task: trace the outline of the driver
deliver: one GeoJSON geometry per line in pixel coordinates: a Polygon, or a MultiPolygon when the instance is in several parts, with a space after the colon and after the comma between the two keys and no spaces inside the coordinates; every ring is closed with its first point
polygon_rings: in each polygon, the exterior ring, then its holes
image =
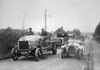
{"type": "Polygon", "coordinates": [[[47,31],[43,28],[41,30],[41,35],[45,35],[43,36],[47,35],[47,31]]]}

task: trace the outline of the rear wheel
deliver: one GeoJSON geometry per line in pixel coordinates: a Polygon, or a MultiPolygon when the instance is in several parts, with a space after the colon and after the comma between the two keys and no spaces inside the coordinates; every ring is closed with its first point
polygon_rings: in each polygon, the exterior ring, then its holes
{"type": "Polygon", "coordinates": [[[35,54],[35,60],[38,61],[40,60],[41,56],[41,54],[40,49],[36,49],[35,54]]]}
{"type": "Polygon", "coordinates": [[[66,56],[69,57],[69,52],[67,52],[66,56]]]}

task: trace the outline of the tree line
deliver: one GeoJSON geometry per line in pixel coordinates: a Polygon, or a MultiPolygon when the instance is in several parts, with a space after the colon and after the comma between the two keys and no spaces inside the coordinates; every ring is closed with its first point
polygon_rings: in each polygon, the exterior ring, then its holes
{"type": "Polygon", "coordinates": [[[97,25],[93,34],[94,39],[100,41],[100,21],[98,25],[97,25]]]}

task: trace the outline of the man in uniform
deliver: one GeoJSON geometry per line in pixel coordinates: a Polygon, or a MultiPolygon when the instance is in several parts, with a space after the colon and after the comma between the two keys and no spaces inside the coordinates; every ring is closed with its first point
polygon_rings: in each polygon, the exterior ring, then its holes
{"type": "Polygon", "coordinates": [[[43,28],[40,30],[42,30],[41,33],[41,35],[46,36],[48,35],[47,31],[43,28]]]}

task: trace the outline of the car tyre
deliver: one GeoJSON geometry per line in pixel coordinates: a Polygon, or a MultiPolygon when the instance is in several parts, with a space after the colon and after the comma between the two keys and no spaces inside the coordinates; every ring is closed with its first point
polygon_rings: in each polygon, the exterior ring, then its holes
{"type": "Polygon", "coordinates": [[[18,60],[18,58],[17,54],[13,54],[12,57],[13,60],[16,61],[18,60]]]}
{"type": "Polygon", "coordinates": [[[68,53],[67,51],[66,56],[69,57],[69,52],[68,53]]]}
{"type": "Polygon", "coordinates": [[[79,48],[76,54],[76,57],[81,60],[83,57],[82,50],[80,49],[79,48]]]}
{"type": "Polygon", "coordinates": [[[41,56],[41,54],[40,49],[36,49],[35,54],[35,60],[38,61],[40,60],[41,56]]]}
{"type": "Polygon", "coordinates": [[[18,52],[17,48],[13,48],[11,52],[12,54],[12,56],[11,56],[14,61],[18,60],[17,50],[18,52]]]}
{"type": "Polygon", "coordinates": [[[61,54],[61,58],[64,58],[65,56],[65,52],[66,54],[65,48],[63,48],[61,54]]]}
{"type": "Polygon", "coordinates": [[[53,47],[52,51],[53,55],[56,55],[57,51],[57,48],[56,43],[53,47]]]}
{"type": "Polygon", "coordinates": [[[83,50],[81,48],[79,51],[79,59],[81,60],[83,57],[83,50]]]}

